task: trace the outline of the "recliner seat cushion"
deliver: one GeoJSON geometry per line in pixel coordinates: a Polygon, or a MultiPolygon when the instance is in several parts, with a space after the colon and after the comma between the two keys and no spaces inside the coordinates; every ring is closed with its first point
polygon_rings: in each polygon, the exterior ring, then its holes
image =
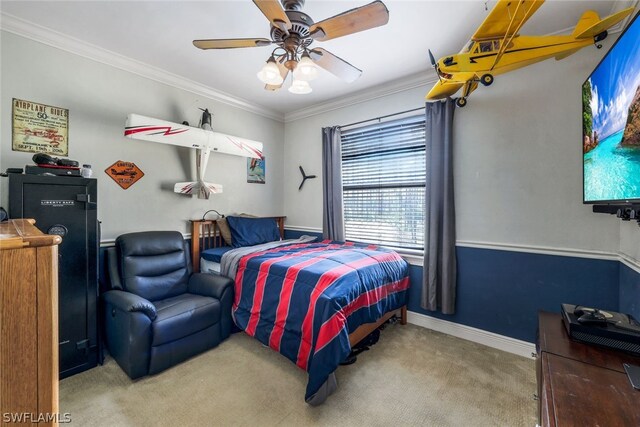
{"type": "Polygon", "coordinates": [[[157,312],[157,317],[152,325],[153,335],[152,346],[157,346],[180,339],[205,329],[215,324],[219,323],[221,314],[221,305],[218,299],[192,294],[186,293],[181,295],[160,301],[154,302],[157,312]]]}

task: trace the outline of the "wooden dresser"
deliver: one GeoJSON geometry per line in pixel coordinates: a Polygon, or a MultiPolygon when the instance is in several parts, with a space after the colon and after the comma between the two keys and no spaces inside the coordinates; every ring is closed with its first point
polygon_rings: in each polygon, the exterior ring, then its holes
{"type": "Polygon", "coordinates": [[[537,348],[537,377],[539,404],[539,421],[542,426],[640,426],[640,391],[633,389],[623,367],[623,362],[640,366],[640,357],[635,357],[622,352],[577,342],[570,339],[559,314],[544,312],[540,312],[537,348]]]}
{"type": "Polygon", "coordinates": [[[42,234],[34,225],[34,221],[23,219],[0,223],[0,424],[5,425],[9,420],[44,425],[57,425],[58,409],[58,270],[57,245],[62,241],[59,236],[42,234]]]}

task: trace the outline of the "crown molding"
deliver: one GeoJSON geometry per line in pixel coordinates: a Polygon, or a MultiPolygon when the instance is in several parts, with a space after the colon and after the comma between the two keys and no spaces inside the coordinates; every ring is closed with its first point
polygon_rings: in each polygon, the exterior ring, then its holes
{"type": "Polygon", "coordinates": [[[383,97],[415,88],[429,85],[437,82],[437,76],[434,70],[430,69],[422,72],[412,75],[387,83],[383,83],[374,87],[364,89],[353,94],[337,98],[306,108],[290,113],[285,113],[284,118],[285,123],[291,122],[316,115],[383,97]]]}
{"type": "MultiPolygon", "coordinates": [[[[9,32],[80,56],[92,60],[180,89],[215,100],[224,104],[281,122],[290,122],[361,103],[419,87],[431,85],[437,81],[437,74],[431,69],[390,82],[377,85],[346,96],[340,97],[289,113],[279,113],[271,111],[263,106],[204,85],[158,68],[90,44],[0,11],[0,30],[9,32]]],[[[635,15],[631,14],[622,21],[608,30],[610,35],[621,32],[635,15]]],[[[625,5],[620,2],[615,2],[612,7],[611,14],[623,9],[625,5]]],[[[626,7],[638,8],[640,0],[627,0],[626,7]]],[[[573,31],[574,27],[570,27],[548,34],[554,35],[573,31]]]]}
{"type": "Polygon", "coordinates": [[[284,122],[284,115],[270,110],[262,106],[213,88],[201,84],[145,63],[116,53],[25,20],[0,11],[0,29],[7,32],[92,60],[107,65],[201,96],[209,98],[224,104],[281,122],[284,122]]]}

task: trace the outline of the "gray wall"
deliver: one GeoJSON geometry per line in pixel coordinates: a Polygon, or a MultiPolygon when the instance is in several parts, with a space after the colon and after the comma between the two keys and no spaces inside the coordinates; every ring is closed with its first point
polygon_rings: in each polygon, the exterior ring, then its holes
{"type": "Polygon", "coordinates": [[[620,225],[620,251],[622,255],[634,261],[638,264],[640,264],[640,228],[637,222],[622,222],[620,225]]]}
{"type": "MultiPolygon", "coordinates": [[[[581,132],[581,84],[606,51],[587,48],[562,61],[549,60],[496,78],[492,88],[481,87],[471,96],[467,107],[455,111],[455,164],[457,227],[459,241],[595,251],[618,253],[620,241],[620,223],[609,215],[593,214],[590,206],[582,205],[581,132]]],[[[304,227],[321,228],[321,179],[310,181],[299,193],[297,164],[301,164],[309,172],[321,174],[321,127],[351,123],[421,106],[429,87],[425,86],[287,123],[285,129],[285,171],[284,204],[289,224],[304,227]]]]}
{"type": "MultiPolygon", "coordinates": [[[[103,239],[111,239],[125,232],[160,229],[188,232],[187,220],[199,217],[208,209],[216,209],[222,213],[249,212],[259,215],[282,215],[283,149],[284,127],[282,123],[181,90],[45,45],[3,31],[1,42],[1,82],[0,111],[1,121],[0,168],[21,167],[32,163],[30,153],[11,151],[11,107],[12,97],[69,109],[69,158],[91,164],[98,183],[99,206],[98,216],[103,222],[103,239]],[[224,185],[224,193],[203,200],[173,193],[173,183],[195,179],[195,150],[123,138],[126,114],[135,113],[180,123],[185,120],[197,126],[200,113],[197,107],[208,108],[213,112],[213,128],[218,131],[263,142],[266,159],[266,184],[247,184],[246,179],[246,158],[220,154],[211,154],[206,180],[224,185]],[[127,190],[123,190],[103,171],[116,160],[133,161],[146,175],[127,190]]],[[[2,197],[1,206],[7,206],[6,179],[2,179],[2,197]]]]}
{"type": "MultiPolygon", "coordinates": [[[[205,210],[213,208],[225,213],[245,211],[261,215],[288,215],[287,225],[321,229],[321,179],[309,180],[299,192],[299,164],[310,174],[321,175],[321,127],[354,122],[421,106],[428,87],[421,87],[301,119],[285,124],[50,47],[3,31],[2,38],[0,116],[0,169],[30,165],[31,154],[11,151],[11,99],[15,97],[70,109],[70,157],[92,165],[99,182],[99,216],[103,223],[104,240],[133,230],[172,229],[187,232],[187,219],[199,217],[205,210]],[[205,201],[172,193],[173,183],[195,178],[194,152],[175,147],[123,138],[124,117],[131,112],[178,122],[185,119],[197,124],[200,106],[214,111],[214,129],[264,142],[267,163],[267,184],[246,184],[246,158],[212,154],[206,180],[224,185],[224,193],[205,201]],[[146,175],[128,190],[122,190],[102,171],[117,160],[134,161],[146,175]]],[[[458,241],[623,253],[636,260],[640,259],[640,231],[635,224],[622,224],[610,215],[596,214],[581,203],[580,84],[606,51],[588,48],[560,62],[551,60],[498,77],[491,88],[480,87],[470,98],[468,107],[456,110],[456,182],[458,241]]],[[[0,202],[6,207],[6,190],[0,202]]],[[[6,180],[1,181],[0,189],[6,189],[6,180]]]]}

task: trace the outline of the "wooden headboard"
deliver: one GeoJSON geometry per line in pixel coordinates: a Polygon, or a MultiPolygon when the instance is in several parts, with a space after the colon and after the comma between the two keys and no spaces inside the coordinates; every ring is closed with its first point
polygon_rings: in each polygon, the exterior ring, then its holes
{"type": "MultiPolygon", "coordinates": [[[[204,250],[221,246],[225,246],[217,224],[216,220],[208,220],[198,219],[196,220],[190,220],[191,224],[191,252],[193,271],[200,272],[200,253],[204,250]]],[[[266,217],[275,219],[278,226],[281,238],[284,239],[284,221],[287,216],[279,216],[275,217],[266,217]]]]}

